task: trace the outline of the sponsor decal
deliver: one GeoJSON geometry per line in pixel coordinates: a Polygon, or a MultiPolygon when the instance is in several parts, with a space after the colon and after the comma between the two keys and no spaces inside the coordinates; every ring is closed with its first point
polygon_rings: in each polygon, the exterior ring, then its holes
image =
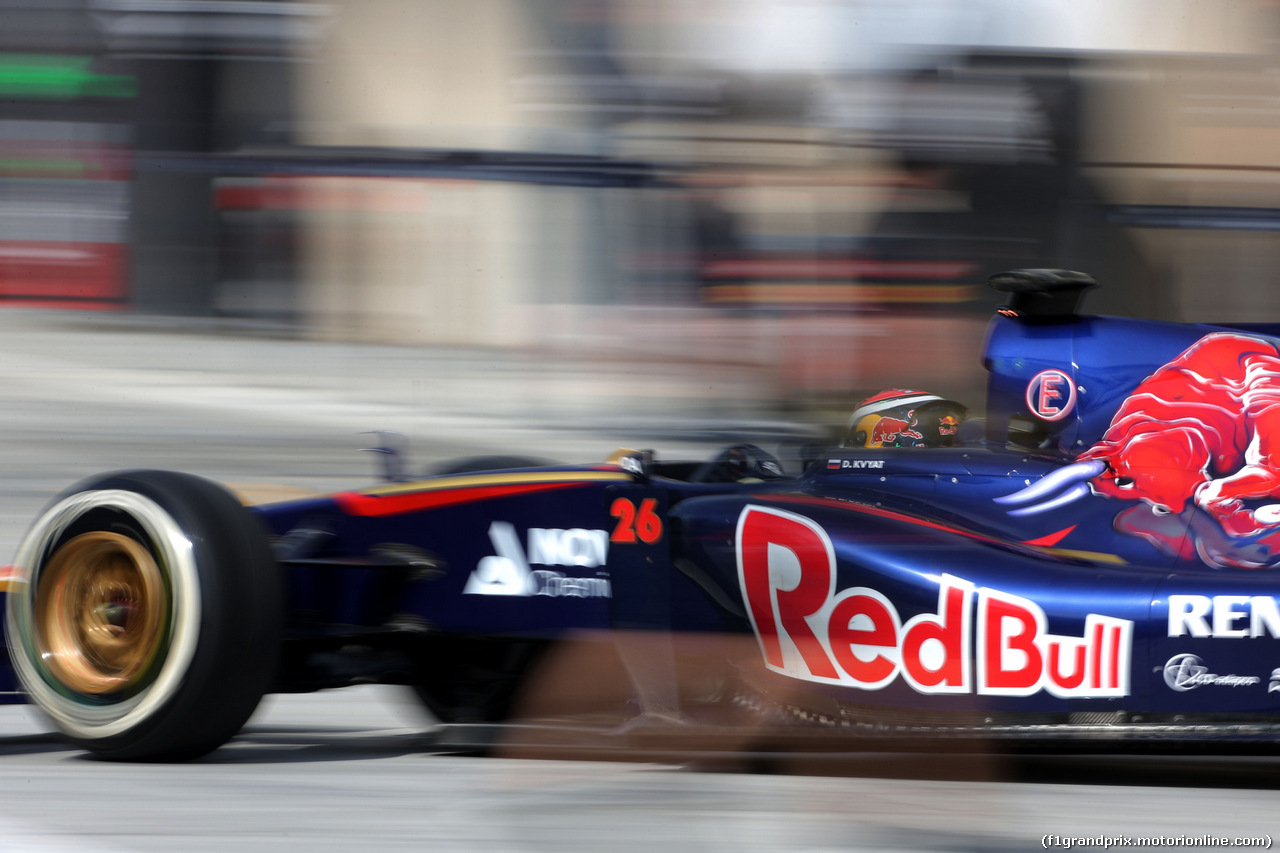
{"type": "Polygon", "coordinates": [[[886,444],[896,443],[902,438],[908,438],[916,440],[922,440],[924,435],[914,428],[918,425],[913,409],[907,413],[907,419],[900,419],[889,416],[883,416],[876,421],[866,443],[867,447],[879,447],[886,444]]]}
{"type": "Polygon", "coordinates": [[[1280,667],[1272,670],[1270,681],[1268,688],[1268,693],[1276,692],[1280,692],[1280,667]]]}
{"type": "Polygon", "coordinates": [[[1165,683],[1174,691],[1185,692],[1205,686],[1224,686],[1231,687],[1252,686],[1260,683],[1261,679],[1256,676],[1222,675],[1211,673],[1198,656],[1193,654],[1179,654],[1172,657],[1163,667],[1165,683]]]}
{"type": "Polygon", "coordinates": [[[1171,638],[1185,636],[1197,638],[1254,638],[1264,636],[1280,639],[1280,610],[1276,597],[1264,595],[1251,596],[1231,595],[1208,596],[1198,595],[1170,595],[1167,635],[1171,638]]]}
{"type": "Polygon", "coordinates": [[[583,578],[548,569],[532,569],[532,565],[562,566],[580,568],[606,567],[609,542],[608,530],[529,528],[527,550],[522,546],[514,526],[508,522],[496,521],[490,524],[489,536],[496,555],[483,558],[472,572],[463,590],[464,594],[507,596],[535,596],[581,598],[611,598],[611,585],[607,572],[601,571],[594,577],[583,578]]]}
{"type": "Polygon", "coordinates": [[[1074,408],[1076,403],[1076,388],[1070,375],[1059,369],[1048,369],[1037,374],[1028,384],[1026,392],[1026,401],[1030,411],[1040,418],[1047,421],[1057,421],[1066,418],[1074,408]]]}
{"type": "Polygon", "coordinates": [[[777,509],[748,505],[739,516],[736,537],[739,578],[743,596],[767,668],[790,677],[869,690],[880,690],[900,677],[918,693],[1026,696],[1043,690],[1060,697],[1117,697],[1129,695],[1133,622],[1091,613],[1086,618],[1082,637],[1049,634],[1045,612],[1033,601],[945,574],[940,577],[936,612],[923,613],[903,621],[894,604],[880,591],[862,586],[837,591],[835,550],[825,530],[809,518],[777,509]]]}
{"type": "Polygon", "coordinates": [[[638,544],[653,545],[660,541],[664,532],[664,526],[662,518],[658,511],[658,502],[656,498],[642,498],[638,504],[629,498],[617,498],[610,507],[610,515],[618,521],[608,541],[623,544],[638,544]]]}
{"type": "Polygon", "coordinates": [[[885,460],[843,459],[829,459],[827,466],[828,470],[845,469],[884,469],[885,460]]]}

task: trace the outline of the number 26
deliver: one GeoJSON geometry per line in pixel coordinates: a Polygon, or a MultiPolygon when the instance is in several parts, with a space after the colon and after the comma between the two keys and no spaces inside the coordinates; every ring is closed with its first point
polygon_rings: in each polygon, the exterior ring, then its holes
{"type": "Polygon", "coordinates": [[[660,540],[663,534],[663,523],[656,511],[657,502],[655,498],[643,498],[638,506],[628,498],[618,498],[611,504],[610,515],[617,519],[617,524],[609,540],[616,543],[637,543],[652,544],[660,540]]]}

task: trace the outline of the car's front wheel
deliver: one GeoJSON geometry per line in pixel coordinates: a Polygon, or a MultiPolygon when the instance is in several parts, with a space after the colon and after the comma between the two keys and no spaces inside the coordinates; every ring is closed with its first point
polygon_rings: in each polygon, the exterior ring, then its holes
{"type": "Polygon", "coordinates": [[[6,632],[11,657],[24,689],[69,740],[103,757],[125,760],[180,760],[196,757],[220,746],[243,726],[276,676],[283,608],[282,580],[257,520],[225,489],[204,479],[172,472],[138,471],[104,475],[82,482],[61,494],[35,523],[21,545],[14,566],[27,579],[7,595],[6,632]]]}

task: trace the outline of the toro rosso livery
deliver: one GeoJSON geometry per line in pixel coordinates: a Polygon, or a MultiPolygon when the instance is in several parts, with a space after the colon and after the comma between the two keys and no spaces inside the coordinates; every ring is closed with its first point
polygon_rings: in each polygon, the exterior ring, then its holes
{"type": "Polygon", "coordinates": [[[1265,740],[1280,738],[1280,391],[1280,328],[1178,325],[1079,315],[1075,309],[1091,278],[1066,271],[1022,270],[992,279],[1010,300],[992,321],[983,358],[990,375],[985,420],[929,393],[894,389],[863,401],[839,446],[812,452],[802,471],[785,472],[778,460],[753,445],[735,445],[705,462],[666,461],[647,451],[621,451],[605,463],[576,466],[521,465],[518,460],[473,460],[445,473],[412,480],[389,468],[389,482],[369,489],[248,508],[213,483],[172,472],[121,472],[85,480],[58,497],[35,522],[5,577],[10,696],[35,702],[72,741],[109,758],[174,759],[201,755],[234,735],[265,692],[310,690],[377,681],[411,685],[444,723],[512,720],[536,675],[561,646],[586,640],[609,650],[606,668],[577,673],[578,681],[616,680],[625,697],[605,726],[648,715],[673,722],[818,728],[856,738],[974,735],[990,738],[1265,740]]]}

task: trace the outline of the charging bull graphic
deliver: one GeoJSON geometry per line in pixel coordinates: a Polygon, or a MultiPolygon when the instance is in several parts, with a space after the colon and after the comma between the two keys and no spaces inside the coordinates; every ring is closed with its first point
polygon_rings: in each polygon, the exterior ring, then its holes
{"type": "Polygon", "coordinates": [[[881,417],[876,421],[866,445],[873,447],[890,446],[904,438],[919,440],[923,439],[923,434],[913,428],[918,425],[913,411],[907,413],[907,420],[898,419],[888,416],[881,417]]]}
{"type": "Polygon", "coordinates": [[[1245,335],[1225,332],[1208,335],[1147,377],[1121,404],[1103,438],[1069,464],[1020,492],[997,499],[1016,516],[1046,512],[1090,494],[1141,502],[1116,518],[1116,530],[1146,539],[1162,551],[1220,566],[1262,568],[1280,564],[1280,351],[1274,343],[1245,335]]]}

